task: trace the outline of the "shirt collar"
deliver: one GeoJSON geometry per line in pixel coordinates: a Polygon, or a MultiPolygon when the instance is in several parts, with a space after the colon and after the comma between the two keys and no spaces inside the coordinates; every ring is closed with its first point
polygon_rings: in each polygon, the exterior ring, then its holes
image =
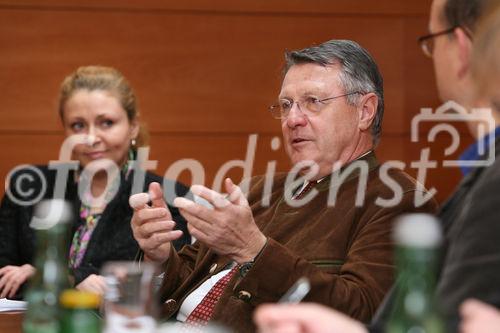
{"type": "MultiPolygon", "coordinates": [[[[302,190],[312,181],[306,180],[305,180],[301,186],[294,192],[294,197],[303,191],[302,190]]],[[[366,152],[360,155],[355,159],[348,163],[347,164],[354,162],[358,160],[362,159],[372,153],[374,151],[371,149],[366,152]]],[[[327,179],[332,175],[330,174],[319,179],[314,181],[315,182],[318,184],[322,182],[326,179],[327,179]]]]}

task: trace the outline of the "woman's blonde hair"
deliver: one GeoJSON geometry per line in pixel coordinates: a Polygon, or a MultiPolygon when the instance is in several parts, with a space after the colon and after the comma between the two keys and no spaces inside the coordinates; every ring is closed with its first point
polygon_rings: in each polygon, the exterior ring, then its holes
{"type": "Polygon", "coordinates": [[[139,126],[140,130],[136,140],[136,146],[141,146],[146,145],[149,138],[145,126],[140,123],[138,118],[139,114],[137,106],[137,102],[135,94],[131,86],[125,77],[117,70],[111,67],[99,66],[82,66],[65,78],[61,84],[59,100],[59,113],[62,120],[64,119],[64,106],[74,93],[80,90],[86,90],[91,91],[96,90],[100,90],[108,92],[116,96],[122,107],[125,111],[130,122],[136,122],[139,126]]]}

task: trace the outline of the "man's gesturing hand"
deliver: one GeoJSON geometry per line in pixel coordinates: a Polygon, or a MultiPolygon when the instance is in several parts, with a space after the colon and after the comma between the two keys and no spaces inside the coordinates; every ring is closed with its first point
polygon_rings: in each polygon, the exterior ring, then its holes
{"type": "Polygon", "coordinates": [[[191,235],[208,246],[217,253],[228,256],[237,262],[241,263],[252,260],[260,251],[266,243],[266,238],[256,225],[249,205],[240,188],[229,179],[225,179],[225,186],[228,196],[223,195],[200,185],[191,186],[192,193],[208,201],[215,208],[211,209],[184,198],[175,198],[174,203],[188,222],[188,229],[191,235]]]}
{"type": "Polygon", "coordinates": [[[131,223],[133,234],[139,245],[145,254],[145,258],[154,262],[163,263],[168,259],[170,252],[170,242],[182,236],[182,231],[178,230],[174,230],[175,224],[168,208],[163,198],[161,186],[157,183],[151,183],[149,186],[149,194],[143,193],[136,194],[131,196],[129,202],[134,211],[131,223]],[[147,204],[151,200],[151,207],[147,204]]]}

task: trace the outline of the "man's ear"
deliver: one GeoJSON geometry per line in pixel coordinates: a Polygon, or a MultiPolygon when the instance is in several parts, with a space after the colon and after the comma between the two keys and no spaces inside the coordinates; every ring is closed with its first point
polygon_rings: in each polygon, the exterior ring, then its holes
{"type": "Polygon", "coordinates": [[[469,74],[470,67],[470,63],[472,48],[472,41],[467,32],[463,28],[459,27],[454,30],[454,34],[457,41],[458,48],[459,70],[458,74],[460,79],[469,74]]]}
{"type": "Polygon", "coordinates": [[[363,131],[368,130],[371,126],[376,115],[378,106],[378,98],[375,93],[371,92],[364,95],[361,99],[359,106],[359,129],[363,131]]]}

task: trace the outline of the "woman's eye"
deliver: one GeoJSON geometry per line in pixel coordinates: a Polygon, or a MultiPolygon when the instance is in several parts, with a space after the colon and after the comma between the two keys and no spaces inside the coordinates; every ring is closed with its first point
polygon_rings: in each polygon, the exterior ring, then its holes
{"type": "Polygon", "coordinates": [[[71,129],[75,132],[79,132],[84,129],[84,124],[80,122],[75,122],[70,125],[71,129]]]}
{"type": "Polygon", "coordinates": [[[101,126],[105,128],[108,128],[110,127],[115,123],[111,120],[104,120],[101,122],[101,126]]]}

